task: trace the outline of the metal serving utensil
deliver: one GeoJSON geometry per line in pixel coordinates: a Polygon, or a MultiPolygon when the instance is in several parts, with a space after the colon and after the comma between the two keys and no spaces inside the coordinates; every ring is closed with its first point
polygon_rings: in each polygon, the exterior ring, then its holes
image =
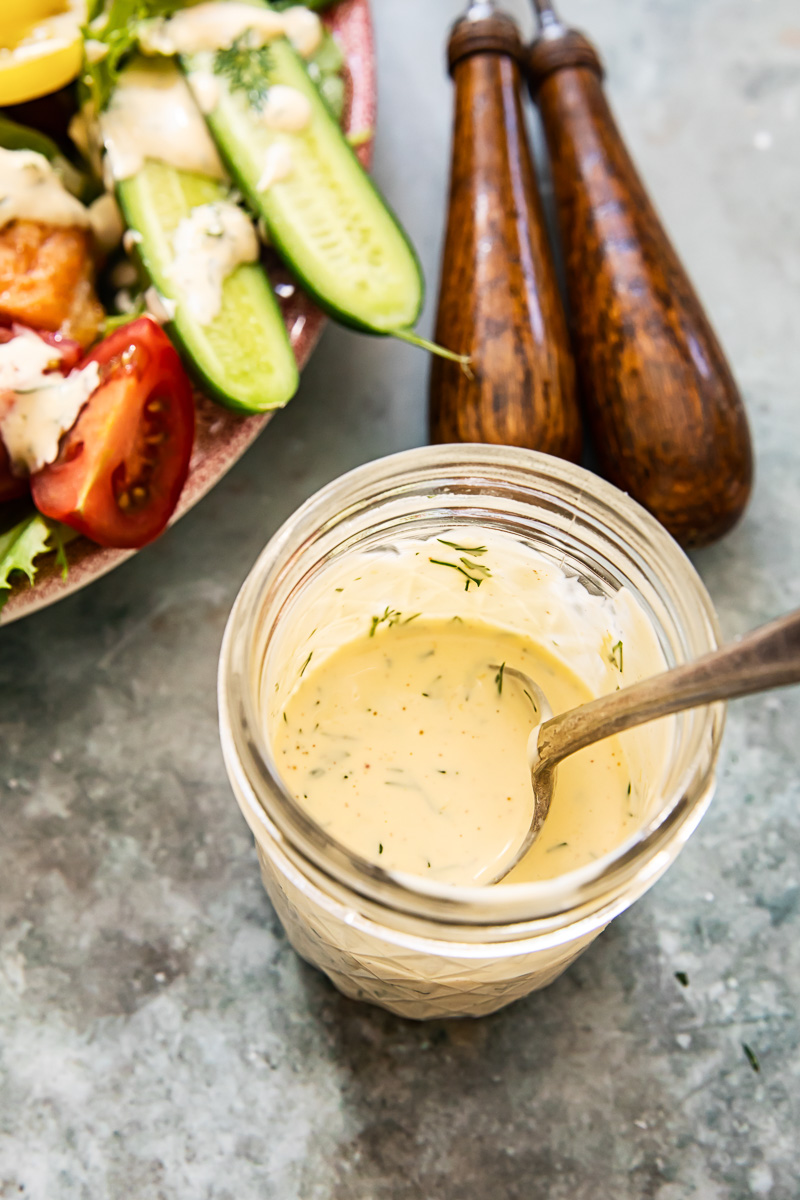
{"type": "Polygon", "coordinates": [[[505,878],[529,850],[539,834],[551,806],[558,764],[566,757],[598,741],[644,723],[697,706],[800,683],[800,609],[760,627],[710,654],[554,716],[542,689],[524,673],[506,665],[503,676],[518,680],[535,698],[541,719],[530,735],[528,749],[533,795],[533,812],[529,831],[513,857],[487,883],[494,884],[505,878]]]}

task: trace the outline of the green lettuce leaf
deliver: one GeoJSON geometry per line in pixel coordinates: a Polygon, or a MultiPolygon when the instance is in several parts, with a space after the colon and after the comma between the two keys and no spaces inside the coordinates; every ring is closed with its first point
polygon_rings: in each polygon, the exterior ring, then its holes
{"type": "Polygon", "coordinates": [[[279,11],[281,11],[291,7],[302,6],[318,12],[323,11],[333,6],[338,0],[271,0],[271,7],[279,11]]]}
{"type": "Polygon", "coordinates": [[[90,0],[87,23],[82,30],[84,38],[104,44],[106,48],[105,56],[93,61],[85,57],[82,84],[84,90],[83,101],[90,100],[97,114],[105,108],[116,85],[119,74],[127,59],[137,48],[139,31],[143,22],[152,18],[170,15],[183,6],[182,0],[90,0]]]}
{"type": "Polygon", "coordinates": [[[77,535],[72,530],[37,513],[33,513],[25,517],[5,533],[0,534],[0,609],[8,598],[8,592],[15,581],[12,577],[21,574],[27,577],[30,583],[34,583],[38,566],[37,560],[43,555],[55,552],[57,556],[56,560],[62,569],[62,578],[67,576],[67,561],[64,546],[77,535]]]}

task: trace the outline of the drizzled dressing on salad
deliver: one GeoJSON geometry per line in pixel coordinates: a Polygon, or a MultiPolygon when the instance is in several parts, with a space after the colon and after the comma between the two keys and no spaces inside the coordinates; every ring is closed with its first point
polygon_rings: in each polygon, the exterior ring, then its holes
{"type": "Polygon", "coordinates": [[[57,347],[48,344],[35,333],[25,332],[0,346],[0,392],[7,391],[11,397],[0,409],[0,437],[16,470],[35,472],[56,459],[62,434],[74,424],[82,407],[99,384],[99,369],[97,363],[88,364],[83,370],[74,370],[66,378],[60,373],[61,354],[57,347]]]}
{"type": "Polygon", "coordinates": [[[170,65],[156,61],[142,61],[129,65],[122,74],[107,109],[101,118],[101,129],[112,179],[117,182],[131,177],[139,172],[148,158],[163,161],[180,169],[219,179],[226,177],[218,151],[184,77],[170,65]]]}
{"type": "MultiPolygon", "coordinates": [[[[356,44],[358,27],[347,5],[327,30],[316,13],[296,4],[281,10],[227,0],[178,7],[169,17],[150,17],[162,4],[125,5],[96,0],[89,25],[75,35],[76,111],[68,130],[82,160],[79,166],[66,146],[0,115],[0,204],[0,345],[27,338],[6,357],[45,364],[21,386],[17,377],[0,398],[0,502],[30,495],[36,510],[14,532],[39,548],[49,541],[41,518],[65,522],[105,546],[142,546],[164,528],[185,477],[194,424],[190,390],[176,348],[207,396],[240,413],[261,413],[284,405],[298,388],[298,365],[275,288],[259,252],[258,238],[270,244],[324,309],[350,325],[411,340],[423,293],[421,275],[412,247],[348,145],[369,143],[371,128],[344,131],[346,87],[343,50],[356,44]],[[112,314],[105,312],[104,284],[113,289],[112,314]],[[143,313],[170,327],[160,332],[143,313]],[[117,258],[118,244],[135,262],[117,258]]],[[[23,570],[32,582],[36,570],[15,554],[0,556],[0,603],[11,571],[23,570]]],[[[359,86],[370,78],[356,67],[350,119],[359,121],[359,86]]]]}
{"type": "Polygon", "coordinates": [[[189,311],[202,324],[209,324],[221,309],[223,281],[242,263],[255,262],[259,253],[258,240],[252,222],[238,206],[227,200],[195,207],[179,224],[173,237],[175,256],[170,275],[176,285],[187,292],[189,311]]]}
{"type": "Polygon", "coordinates": [[[299,5],[284,12],[276,12],[231,0],[211,0],[175,13],[172,17],[155,19],[141,32],[140,45],[145,52],[169,55],[197,53],[229,46],[246,34],[252,47],[256,47],[285,36],[303,57],[310,57],[319,46],[322,35],[322,27],[318,15],[299,5]]]}

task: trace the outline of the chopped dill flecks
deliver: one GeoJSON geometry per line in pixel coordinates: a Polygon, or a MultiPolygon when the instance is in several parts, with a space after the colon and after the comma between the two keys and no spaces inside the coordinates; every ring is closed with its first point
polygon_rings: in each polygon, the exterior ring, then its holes
{"type": "Polygon", "coordinates": [[[469,553],[477,555],[481,555],[487,553],[487,546],[469,546],[461,545],[438,537],[437,541],[461,553],[469,553]]]}
{"type": "Polygon", "coordinates": [[[422,692],[421,695],[425,698],[430,698],[430,694],[426,692],[422,692]]]}
{"type": "Polygon", "coordinates": [[[344,591],[344,588],[340,587],[338,587],[334,590],[338,593],[340,593],[344,591]]]}
{"type": "Polygon", "coordinates": [[[306,669],[309,664],[313,654],[313,649],[308,655],[299,672],[299,677],[302,677],[306,669]]]}
{"type": "Polygon", "coordinates": [[[229,46],[218,49],[215,54],[213,67],[215,73],[226,78],[232,90],[243,91],[251,104],[258,109],[262,108],[270,87],[269,76],[273,61],[267,46],[254,46],[250,30],[245,30],[229,46]]]}
{"type": "Polygon", "coordinates": [[[485,578],[491,577],[491,570],[484,565],[475,563],[466,557],[462,556],[460,560],[461,563],[470,570],[480,573],[485,578]]]}
{"type": "Polygon", "coordinates": [[[689,987],[689,978],[687,973],[683,971],[676,971],[675,976],[676,980],[684,987],[689,987]]]}
{"type": "Polygon", "coordinates": [[[523,689],[524,693],[529,700],[533,708],[534,713],[538,713],[538,709],[536,704],[531,694],[527,689],[523,689]]]}
{"type": "Polygon", "coordinates": [[[283,721],[288,724],[288,718],[286,713],[284,710],[283,715],[283,721]]]}
{"type": "Polygon", "coordinates": [[[502,662],[499,667],[494,682],[496,683],[498,690],[498,695],[502,695],[503,681],[505,666],[505,662],[502,662]]]}
{"type": "Polygon", "coordinates": [[[760,1072],[760,1063],[756,1054],[748,1044],[742,1042],[742,1048],[749,1063],[754,1072],[760,1072]]]}
{"type": "Polygon", "coordinates": [[[485,578],[491,575],[489,569],[476,564],[470,564],[468,559],[462,558],[459,563],[455,563],[429,558],[429,560],[432,564],[445,566],[458,572],[466,578],[465,591],[469,591],[470,584],[475,584],[476,587],[480,587],[485,578]],[[466,564],[471,568],[466,570],[463,564],[466,564]]]}
{"type": "Polygon", "coordinates": [[[631,795],[632,786],[630,780],[627,786],[627,796],[631,795]]]}
{"type": "Polygon", "coordinates": [[[552,852],[568,846],[568,841],[563,841],[559,843],[552,846],[548,849],[547,854],[552,852]]]}
{"type": "Polygon", "coordinates": [[[431,865],[430,861],[427,861],[427,867],[430,868],[431,866],[431,865]]]}
{"type": "Polygon", "coordinates": [[[382,615],[372,617],[369,633],[368,637],[374,637],[377,629],[382,623],[387,623],[389,628],[396,624],[401,620],[402,615],[399,610],[392,610],[387,606],[382,615]]]}
{"type": "Polygon", "coordinates": [[[404,619],[401,623],[405,626],[422,615],[420,612],[417,612],[404,619]]]}
{"type": "Polygon", "coordinates": [[[623,671],[623,644],[621,639],[617,643],[612,646],[609,660],[618,670],[621,674],[623,671]]]}
{"type": "Polygon", "coordinates": [[[383,844],[381,843],[379,843],[379,854],[382,854],[383,852],[383,844]]]}

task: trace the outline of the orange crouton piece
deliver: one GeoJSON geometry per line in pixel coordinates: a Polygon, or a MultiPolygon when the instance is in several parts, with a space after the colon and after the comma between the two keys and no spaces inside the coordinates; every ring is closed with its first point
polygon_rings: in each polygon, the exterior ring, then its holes
{"type": "Polygon", "coordinates": [[[13,222],[0,231],[0,319],[17,321],[32,328],[60,332],[85,347],[96,339],[104,314],[94,289],[94,267],[90,250],[90,234],[81,228],[52,226],[22,220],[13,222]]]}

